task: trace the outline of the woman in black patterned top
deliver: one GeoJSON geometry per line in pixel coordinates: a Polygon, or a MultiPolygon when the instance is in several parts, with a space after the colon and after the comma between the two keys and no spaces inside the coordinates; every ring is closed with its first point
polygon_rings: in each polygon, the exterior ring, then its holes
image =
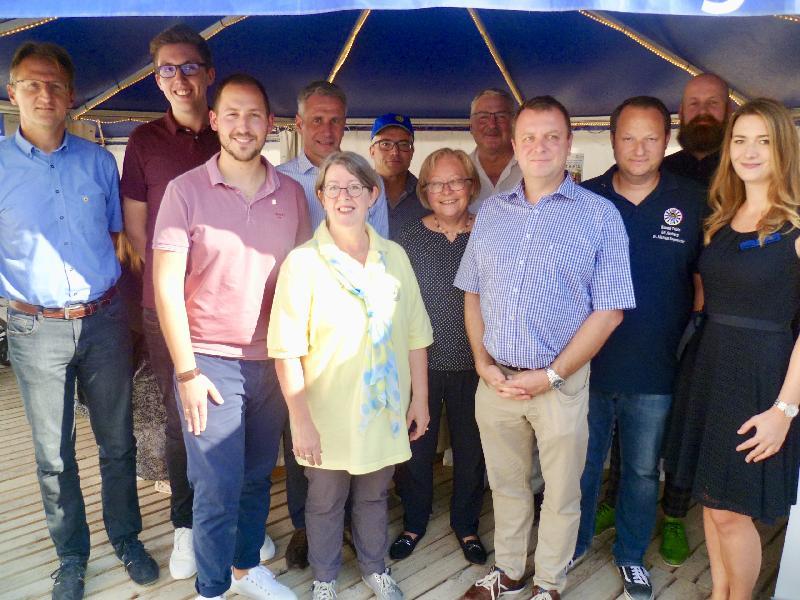
{"type": "Polygon", "coordinates": [[[443,148],[428,155],[421,168],[417,189],[420,202],[433,213],[402,228],[398,241],[409,255],[434,332],[434,344],[428,348],[430,425],[427,434],[411,444],[412,458],[398,467],[395,479],[404,509],[404,530],[390,547],[390,556],[394,559],[407,558],[425,533],[432,507],[433,493],[433,462],[436,451],[440,418],[444,402],[450,432],[454,466],[450,524],[468,561],[480,565],[486,561],[486,552],[477,534],[484,487],[484,459],[475,415],[474,400],[478,379],[464,324],[464,294],[452,285],[468,240],[474,217],[467,208],[480,192],[480,182],[470,158],[462,151],[443,148]]]}

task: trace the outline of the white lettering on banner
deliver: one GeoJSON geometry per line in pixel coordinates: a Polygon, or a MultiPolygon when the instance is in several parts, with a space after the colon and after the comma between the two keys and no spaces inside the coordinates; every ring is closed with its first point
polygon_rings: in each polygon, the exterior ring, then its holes
{"type": "Polygon", "coordinates": [[[701,9],[702,11],[713,15],[719,15],[728,14],[736,11],[743,6],[745,0],[704,0],[701,9]]]}
{"type": "Polygon", "coordinates": [[[667,225],[660,225],[660,233],[652,235],[652,239],[657,239],[676,243],[685,244],[686,240],[680,238],[681,232],[681,228],[667,225]]]}

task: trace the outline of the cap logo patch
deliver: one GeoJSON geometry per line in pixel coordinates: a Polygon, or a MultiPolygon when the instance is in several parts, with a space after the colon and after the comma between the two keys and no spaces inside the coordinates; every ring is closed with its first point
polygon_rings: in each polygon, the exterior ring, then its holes
{"type": "Polygon", "coordinates": [[[666,224],[672,226],[676,226],[680,224],[683,219],[683,215],[680,209],[676,208],[670,208],[665,211],[664,216],[664,220],[666,224]]]}

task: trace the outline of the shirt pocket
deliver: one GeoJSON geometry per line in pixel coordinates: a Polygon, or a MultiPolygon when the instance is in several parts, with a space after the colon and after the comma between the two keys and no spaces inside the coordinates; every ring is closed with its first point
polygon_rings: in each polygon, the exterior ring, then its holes
{"type": "Polygon", "coordinates": [[[107,195],[103,192],[99,190],[87,190],[85,191],[79,191],[71,204],[74,208],[75,216],[79,221],[83,229],[89,234],[105,233],[109,231],[109,225],[107,213],[107,195]]]}

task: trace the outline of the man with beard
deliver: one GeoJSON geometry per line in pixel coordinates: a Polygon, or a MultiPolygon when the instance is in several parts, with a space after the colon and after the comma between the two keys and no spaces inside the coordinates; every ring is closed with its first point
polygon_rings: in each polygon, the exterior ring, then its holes
{"type": "Polygon", "coordinates": [[[189,480],[193,488],[193,543],[198,573],[196,586],[201,598],[223,598],[227,590],[253,598],[296,599],[292,591],[278,583],[270,571],[258,563],[269,507],[270,476],[276,461],[280,436],[287,411],[277,380],[274,364],[266,355],[266,332],[279,266],[292,248],[311,237],[305,194],[296,182],[279,172],[259,154],[274,123],[265,89],[256,79],[242,74],[229,77],[219,85],[210,114],[210,125],[219,135],[221,150],[202,165],[174,179],[166,188],[154,230],[154,285],[157,312],[175,370],[175,395],[180,404],[189,480]]]}
{"type": "Polygon", "coordinates": [[[728,84],[715,74],[704,73],[694,77],[685,87],[679,111],[680,127],[677,138],[683,150],[666,157],[663,164],[666,168],[674,173],[697,181],[707,188],[720,160],[720,149],[726,124],[731,108],[728,98],[728,84]]]}

